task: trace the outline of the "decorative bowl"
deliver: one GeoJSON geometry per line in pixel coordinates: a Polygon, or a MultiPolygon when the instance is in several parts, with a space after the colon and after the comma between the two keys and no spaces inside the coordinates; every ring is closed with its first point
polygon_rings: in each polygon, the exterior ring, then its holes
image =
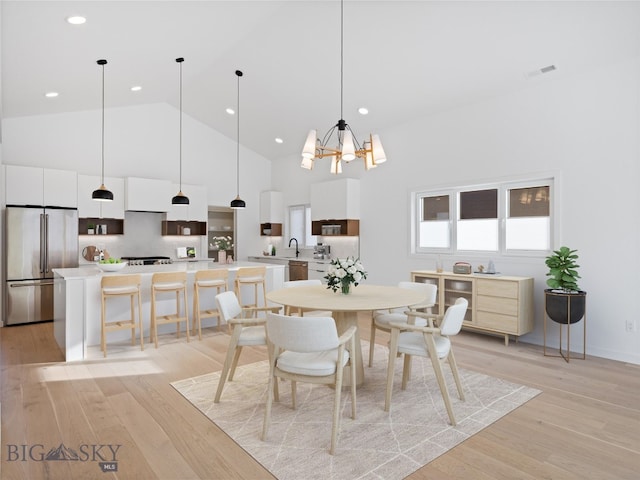
{"type": "Polygon", "coordinates": [[[96,263],[97,267],[106,272],[113,272],[118,271],[124,268],[127,264],[127,262],[121,262],[119,263],[96,263]]]}

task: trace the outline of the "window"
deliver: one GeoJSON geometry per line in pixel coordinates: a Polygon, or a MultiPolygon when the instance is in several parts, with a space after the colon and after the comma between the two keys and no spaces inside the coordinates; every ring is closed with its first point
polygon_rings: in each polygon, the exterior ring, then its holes
{"type": "Polygon", "coordinates": [[[509,182],[478,186],[461,186],[446,190],[413,192],[414,238],[413,253],[451,253],[459,251],[484,253],[545,254],[552,248],[552,202],[553,178],[517,182],[509,182]]]}
{"type": "Polygon", "coordinates": [[[294,205],[289,207],[289,236],[298,240],[300,247],[314,247],[317,243],[317,237],[311,234],[311,210],[309,205],[294,205]]]}

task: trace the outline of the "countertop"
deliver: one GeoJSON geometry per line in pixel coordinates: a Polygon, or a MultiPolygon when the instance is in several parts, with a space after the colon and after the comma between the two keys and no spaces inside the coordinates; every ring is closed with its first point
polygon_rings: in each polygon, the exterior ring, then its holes
{"type": "MultiPolygon", "coordinates": [[[[134,274],[150,275],[159,272],[192,271],[208,269],[227,269],[231,271],[235,271],[242,267],[248,267],[265,266],[265,263],[249,262],[235,262],[231,264],[221,264],[216,262],[206,261],[196,261],[194,262],[178,262],[170,264],[153,265],[125,266],[122,270],[115,272],[104,272],[93,264],[85,265],[75,268],[70,268],[54,269],[53,272],[66,280],[99,277],[103,275],[134,274]]],[[[283,265],[267,264],[267,268],[283,268],[283,265]]]]}

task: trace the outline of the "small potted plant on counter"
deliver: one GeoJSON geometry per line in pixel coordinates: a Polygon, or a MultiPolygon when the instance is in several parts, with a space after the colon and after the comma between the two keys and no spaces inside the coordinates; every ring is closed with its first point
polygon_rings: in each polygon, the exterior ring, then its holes
{"type": "Polygon", "coordinates": [[[558,250],[554,250],[552,255],[546,256],[545,263],[549,268],[547,284],[550,288],[545,290],[545,309],[549,317],[557,323],[566,324],[576,323],[583,318],[586,310],[586,292],[580,290],[577,281],[580,277],[577,270],[580,266],[575,262],[578,258],[577,251],[564,246],[558,250]]]}
{"type": "Polygon", "coordinates": [[[89,223],[88,225],[87,223],[87,232],[90,236],[91,235],[95,234],[95,226],[93,223],[89,223]]]}

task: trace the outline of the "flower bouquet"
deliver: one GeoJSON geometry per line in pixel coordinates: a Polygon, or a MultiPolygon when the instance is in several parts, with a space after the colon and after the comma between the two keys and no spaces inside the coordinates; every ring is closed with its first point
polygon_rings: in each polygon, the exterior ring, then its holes
{"type": "Polygon", "coordinates": [[[233,249],[234,244],[233,243],[233,238],[230,236],[221,236],[217,237],[213,237],[211,246],[220,250],[229,250],[233,249]]]}
{"type": "Polygon", "coordinates": [[[326,276],[324,278],[327,282],[327,288],[332,289],[335,293],[339,288],[343,294],[349,294],[351,285],[357,286],[362,280],[367,278],[367,273],[364,269],[359,259],[348,257],[345,259],[337,259],[332,260],[326,276]]]}

